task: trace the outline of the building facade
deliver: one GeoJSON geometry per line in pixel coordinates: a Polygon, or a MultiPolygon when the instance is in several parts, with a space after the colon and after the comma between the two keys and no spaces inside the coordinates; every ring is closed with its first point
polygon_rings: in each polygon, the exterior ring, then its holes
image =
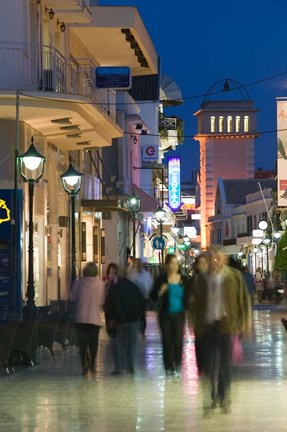
{"type": "Polygon", "coordinates": [[[219,177],[226,179],[243,179],[254,178],[254,140],[256,137],[256,110],[252,101],[243,99],[239,100],[212,100],[213,97],[212,92],[202,104],[200,108],[195,114],[198,119],[198,132],[195,138],[200,144],[200,174],[201,228],[201,236],[202,248],[205,249],[209,245],[211,240],[207,228],[208,218],[214,216],[215,212],[214,208],[216,195],[217,181],[219,177]]]}

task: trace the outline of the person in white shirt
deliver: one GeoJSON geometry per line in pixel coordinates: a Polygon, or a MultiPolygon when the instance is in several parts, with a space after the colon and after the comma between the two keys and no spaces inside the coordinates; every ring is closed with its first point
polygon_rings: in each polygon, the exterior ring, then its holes
{"type": "MultiPolygon", "coordinates": [[[[131,270],[128,274],[128,278],[137,285],[142,295],[146,302],[146,310],[150,300],[150,294],[153,284],[153,278],[150,272],[144,269],[141,259],[138,258],[134,260],[132,272],[131,270]]],[[[141,332],[143,337],[145,336],[146,324],[147,326],[146,317],[146,312],[142,318],[141,327],[141,332]]]]}

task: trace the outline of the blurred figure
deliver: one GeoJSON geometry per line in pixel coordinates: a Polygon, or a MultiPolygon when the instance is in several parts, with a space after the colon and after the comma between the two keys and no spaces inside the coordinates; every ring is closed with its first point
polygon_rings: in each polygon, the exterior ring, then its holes
{"type": "MultiPolygon", "coordinates": [[[[119,280],[119,276],[118,275],[119,271],[118,266],[114,263],[110,263],[107,268],[105,282],[105,292],[106,298],[107,298],[109,290],[117,284],[119,280]]],[[[105,314],[106,330],[109,337],[116,337],[115,332],[115,328],[113,320],[109,316],[105,307],[105,314]]]]}
{"type": "MultiPolygon", "coordinates": [[[[192,315],[193,311],[193,307],[195,299],[194,281],[196,276],[202,273],[206,273],[208,269],[207,257],[203,254],[196,256],[192,269],[192,273],[193,272],[191,280],[191,292],[188,301],[189,309],[192,315]]],[[[204,371],[204,358],[205,342],[203,336],[195,332],[195,345],[196,359],[198,371],[199,375],[202,375],[204,371]]]]}
{"type": "Polygon", "coordinates": [[[146,325],[147,325],[146,316],[146,311],[150,305],[150,294],[153,284],[153,279],[151,273],[143,268],[142,260],[138,258],[134,260],[133,266],[133,270],[128,273],[128,277],[131,281],[137,285],[142,295],[145,300],[145,309],[144,314],[141,320],[140,326],[140,330],[143,337],[145,337],[146,325]]]}
{"type": "Polygon", "coordinates": [[[202,380],[203,392],[203,407],[205,416],[211,413],[210,408],[216,408],[219,403],[223,413],[229,413],[231,401],[230,397],[232,352],[232,336],[247,333],[251,325],[251,312],[249,296],[240,271],[227,266],[225,256],[212,246],[207,252],[208,272],[197,275],[194,282],[195,296],[194,311],[193,315],[195,332],[205,338],[204,376],[202,380]]]}
{"type": "Polygon", "coordinates": [[[249,270],[249,268],[248,266],[244,266],[242,270],[243,270],[243,275],[245,283],[248,289],[248,290],[251,300],[252,305],[254,302],[254,296],[256,291],[256,287],[253,276],[252,275],[249,270]]]}
{"type": "Polygon", "coordinates": [[[179,271],[179,264],[176,255],[172,254],[167,254],[165,262],[165,272],[156,281],[151,294],[152,299],[156,302],[160,302],[161,306],[159,311],[159,322],[162,335],[163,351],[163,356],[165,371],[167,376],[173,376],[177,378],[181,376],[182,355],[183,347],[183,338],[185,318],[185,313],[187,294],[187,289],[186,284],[179,271]]]}
{"type": "Polygon", "coordinates": [[[111,374],[118,375],[122,374],[125,372],[132,374],[135,372],[135,360],[137,344],[139,321],[143,316],[145,309],[145,302],[138,287],[131,281],[127,277],[123,272],[118,283],[110,288],[108,294],[106,302],[106,310],[109,317],[113,320],[116,331],[116,343],[117,355],[115,363],[115,371],[111,374]]]}
{"type": "Polygon", "coordinates": [[[100,328],[103,324],[101,314],[105,299],[105,289],[103,281],[98,278],[98,270],[97,265],[91,262],[86,264],[83,270],[83,276],[77,280],[72,288],[71,297],[71,301],[76,303],[76,312],[75,325],[77,333],[81,364],[82,368],[82,375],[86,375],[90,369],[93,374],[95,371],[95,363],[98,347],[98,341],[100,328]]]}
{"type": "Polygon", "coordinates": [[[261,267],[258,267],[256,270],[255,277],[256,291],[258,303],[262,303],[263,297],[264,283],[264,279],[263,272],[261,267]]]}
{"type": "Polygon", "coordinates": [[[127,262],[128,260],[128,272],[132,271],[133,270],[134,258],[133,256],[129,256],[127,262]]]}

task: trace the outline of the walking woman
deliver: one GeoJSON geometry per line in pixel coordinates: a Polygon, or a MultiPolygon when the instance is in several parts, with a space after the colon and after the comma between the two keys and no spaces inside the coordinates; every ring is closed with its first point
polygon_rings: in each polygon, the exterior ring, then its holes
{"type": "Polygon", "coordinates": [[[82,368],[82,375],[86,375],[90,369],[93,374],[95,371],[95,363],[98,347],[99,332],[101,327],[103,324],[101,314],[105,300],[105,287],[103,281],[98,278],[98,270],[97,265],[91,262],[86,264],[83,271],[83,277],[78,279],[73,286],[71,294],[71,301],[76,303],[76,311],[75,324],[77,333],[81,364],[82,368]]]}
{"type": "Polygon", "coordinates": [[[259,304],[261,304],[263,299],[264,281],[263,271],[262,271],[261,267],[258,267],[256,270],[255,276],[255,280],[257,299],[259,304]]]}
{"type": "Polygon", "coordinates": [[[165,262],[165,271],[156,281],[151,294],[151,298],[160,306],[159,315],[159,322],[162,335],[163,351],[163,356],[165,371],[167,376],[173,376],[177,378],[181,376],[182,355],[183,347],[183,338],[185,318],[186,288],[185,284],[179,271],[179,265],[176,255],[172,254],[167,254],[165,262]]]}
{"type": "MultiPolygon", "coordinates": [[[[106,299],[107,299],[109,292],[114,286],[118,284],[119,280],[119,270],[117,264],[113,263],[110,263],[107,268],[106,274],[105,287],[105,295],[106,299]]],[[[106,306],[105,308],[105,314],[106,330],[109,337],[114,338],[116,337],[116,332],[114,322],[109,315],[106,306]]]]}

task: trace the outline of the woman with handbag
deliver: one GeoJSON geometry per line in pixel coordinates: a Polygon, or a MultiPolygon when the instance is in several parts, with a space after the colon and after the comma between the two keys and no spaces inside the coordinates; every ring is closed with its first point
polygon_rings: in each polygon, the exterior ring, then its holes
{"type": "Polygon", "coordinates": [[[165,262],[165,271],[156,281],[150,296],[155,302],[155,308],[159,315],[159,322],[162,335],[163,352],[163,356],[165,371],[167,376],[173,376],[178,379],[181,375],[182,356],[183,346],[183,339],[185,319],[185,308],[187,293],[186,284],[181,275],[179,269],[178,258],[173,254],[167,254],[165,262]]]}

